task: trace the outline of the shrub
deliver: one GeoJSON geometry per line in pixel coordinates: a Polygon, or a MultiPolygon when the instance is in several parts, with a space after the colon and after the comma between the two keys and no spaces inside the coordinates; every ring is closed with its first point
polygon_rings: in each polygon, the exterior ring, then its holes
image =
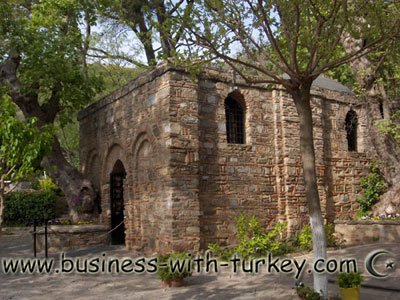
{"type": "Polygon", "coordinates": [[[235,254],[236,250],[236,248],[234,247],[229,248],[225,248],[215,243],[211,243],[208,245],[208,249],[215,255],[221,259],[225,261],[227,261],[235,254]]]}
{"type": "Polygon", "coordinates": [[[4,219],[3,221],[5,226],[27,226],[32,225],[34,220],[37,220],[37,224],[43,224],[44,219],[51,219],[55,217],[55,210],[56,196],[54,192],[45,192],[13,192],[6,195],[5,200],[4,219]]]}
{"type": "Polygon", "coordinates": [[[363,281],[363,277],[360,273],[356,273],[354,272],[352,273],[345,273],[339,274],[337,275],[338,281],[336,282],[334,282],[340,286],[338,287],[345,288],[356,288],[361,285],[361,284],[363,281]]]}
{"type": "Polygon", "coordinates": [[[384,180],[376,163],[376,162],[372,161],[369,167],[370,173],[365,177],[361,181],[361,186],[364,190],[364,195],[356,200],[360,203],[360,211],[359,216],[364,216],[372,207],[378,200],[379,196],[383,194],[385,185],[384,180]]]}
{"type": "Polygon", "coordinates": [[[393,112],[392,116],[388,119],[377,121],[375,124],[382,133],[387,135],[396,141],[397,145],[400,146],[400,110],[398,109],[393,112]]]}
{"type": "MultiPolygon", "coordinates": [[[[298,235],[298,242],[296,243],[300,248],[304,250],[311,251],[312,249],[313,242],[312,237],[311,227],[308,225],[303,226],[303,227],[298,235]]],[[[331,223],[329,223],[324,225],[325,232],[327,245],[329,247],[333,247],[337,245],[338,243],[337,239],[335,236],[334,225],[331,223]]]]}
{"type": "Polygon", "coordinates": [[[234,218],[235,223],[234,227],[238,230],[236,235],[239,241],[239,245],[229,248],[225,248],[213,243],[208,246],[209,250],[219,257],[224,260],[228,260],[232,255],[236,253],[242,258],[259,257],[267,254],[270,252],[274,255],[281,255],[290,252],[289,246],[286,242],[278,240],[288,223],[276,223],[273,229],[265,234],[262,230],[260,223],[256,217],[247,215],[241,212],[239,216],[234,218]]]}
{"type": "Polygon", "coordinates": [[[162,256],[158,256],[158,265],[157,274],[159,278],[163,281],[167,283],[172,279],[182,279],[191,276],[192,274],[189,267],[191,263],[190,257],[187,253],[181,252],[182,253],[167,254],[162,256]],[[178,259],[181,266],[182,266],[182,270],[176,267],[173,272],[171,268],[171,263],[176,266],[178,259]],[[167,266],[163,266],[164,263],[167,266]]]}
{"type": "Polygon", "coordinates": [[[59,187],[54,183],[50,177],[49,177],[39,180],[39,187],[41,191],[46,192],[50,192],[59,193],[60,191],[59,187]]]}

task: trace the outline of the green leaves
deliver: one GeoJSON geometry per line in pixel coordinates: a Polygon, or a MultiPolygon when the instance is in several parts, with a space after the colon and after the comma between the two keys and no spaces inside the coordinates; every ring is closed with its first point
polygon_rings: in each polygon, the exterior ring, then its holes
{"type": "Polygon", "coordinates": [[[377,121],[375,125],[378,126],[379,130],[384,134],[387,135],[395,140],[398,146],[400,146],[400,110],[396,110],[390,118],[381,121],[377,121]]]}
{"type": "Polygon", "coordinates": [[[17,118],[16,107],[10,99],[7,94],[3,94],[1,99],[0,108],[0,175],[3,180],[11,180],[15,182],[31,176],[37,169],[43,156],[49,153],[53,139],[53,132],[51,126],[46,126],[39,130],[36,126],[37,119],[20,120],[17,118]]]}
{"type": "Polygon", "coordinates": [[[189,254],[185,252],[179,252],[177,253],[169,254],[158,256],[157,261],[158,265],[157,274],[159,279],[167,283],[172,279],[181,279],[192,276],[190,265],[192,262],[191,258],[189,254]],[[179,269],[178,265],[181,267],[179,269]]]}
{"type": "Polygon", "coordinates": [[[212,252],[222,259],[227,260],[236,253],[242,258],[258,257],[260,256],[267,255],[269,251],[274,255],[279,255],[285,253],[287,253],[288,247],[287,243],[279,240],[287,225],[287,222],[281,223],[276,223],[273,229],[265,233],[262,229],[258,219],[254,215],[252,216],[246,215],[243,211],[236,217],[234,217],[235,224],[234,226],[237,231],[236,236],[239,241],[239,245],[236,246],[229,249],[225,249],[216,244],[211,243],[208,247],[212,252]]]}
{"type": "Polygon", "coordinates": [[[61,110],[67,117],[72,110],[81,110],[95,94],[101,90],[101,82],[96,75],[87,76],[84,66],[85,59],[83,50],[84,38],[80,30],[84,25],[83,15],[87,13],[89,22],[94,24],[95,20],[93,14],[94,8],[84,1],[58,0],[50,0],[42,1],[27,7],[22,4],[17,4],[18,1],[5,1],[0,7],[0,11],[7,25],[0,25],[4,38],[7,37],[2,49],[5,56],[13,49],[20,53],[21,61],[18,67],[18,78],[22,85],[20,92],[26,94],[37,94],[40,104],[48,102],[52,96],[58,96],[61,110]],[[11,21],[11,16],[17,16],[11,21]]]}
{"type": "Polygon", "coordinates": [[[372,161],[369,168],[371,172],[361,180],[361,186],[364,190],[364,195],[356,200],[360,203],[360,210],[361,214],[368,212],[372,207],[378,200],[383,193],[385,189],[385,183],[383,178],[375,161],[372,161]]]}
{"type": "Polygon", "coordinates": [[[342,288],[356,288],[360,286],[363,281],[363,275],[362,277],[361,273],[358,273],[352,272],[354,273],[346,273],[338,274],[337,279],[338,277],[338,281],[335,283],[337,284],[342,288]]]}
{"type": "Polygon", "coordinates": [[[55,217],[56,203],[56,194],[51,191],[46,191],[42,192],[33,192],[29,193],[23,192],[13,192],[5,196],[4,224],[10,226],[28,226],[32,225],[34,220],[37,220],[39,225],[46,219],[51,219],[55,217]]]}

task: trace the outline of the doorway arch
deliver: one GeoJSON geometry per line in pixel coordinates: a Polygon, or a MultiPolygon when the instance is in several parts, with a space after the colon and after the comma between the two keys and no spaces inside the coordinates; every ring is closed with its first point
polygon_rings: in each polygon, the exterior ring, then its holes
{"type": "Polygon", "coordinates": [[[121,244],[125,244],[125,235],[124,212],[124,182],[126,175],[125,169],[121,160],[117,160],[110,174],[110,191],[111,213],[111,229],[113,230],[111,233],[111,241],[113,245],[121,244]]]}

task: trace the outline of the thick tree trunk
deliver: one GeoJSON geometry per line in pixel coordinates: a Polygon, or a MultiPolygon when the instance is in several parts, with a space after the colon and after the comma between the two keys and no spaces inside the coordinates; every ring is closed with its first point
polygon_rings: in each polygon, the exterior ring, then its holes
{"type": "Polygon", "coordinates": [[[63,191],[66,197],[70,212],[70,216],[74,221],[81,220],[93,220],[97,215],[97,206],[95,202],[97,199],[97,195],[90,181],[86,178],[65,159],[59,141],[55,138],[50,155],[43,160],[42,165],[48,169],[49,174],[52,179],[63,191]]]}
{"type": "MultiPolygon", "coordinates": [[[[310,86],[298,91],[291,93],[293,97],[298,113],[300,124],[300,150],[302,159],[306,196],[309,210],[310,220],[313,242],[313,255],[314,263],[321,259],[325,261],[327,256],[326,251],[326,241],[318,190],[316,173],[315,168],[315,157],[313,137],[313,129],[312,112],[310,102],[310,86]]],[[[314,289],[319,292],[322,292],[323,296],[327,298],[328,292],[328,287],[327,274],[323,273],[314,273],[314,289]]]]}
{"type": "MultiPolygon", "coordinates": [[[[50,176],[54,181],[64,192],[68,202],[70,214],[74,221],[93,219],[96,215],[96,207],[95,203],[97,196],[90,181],[82,176],[83,175],[70,164],[66,160],[62,153],[61,147],[56,137],[53,145],[51,154],[44,160],[43,165],[49,168],[50,176]]],[[[40,105],[38,99],[38,94],[21,94],[22,87],[17,75],[19,63],[21,58],[19,54],[12,50],[8,58],[0,66],[0,86],[6,86],[10,88],[10,94],[12,99],[19,107],[26,118],[37,117],[39,128],[47,124],[53,124],[56,117],[61,109],[60,104],[60,100],[57,96],[58,85],[54,87],[52,96],[47,103],[40,105]]]]}

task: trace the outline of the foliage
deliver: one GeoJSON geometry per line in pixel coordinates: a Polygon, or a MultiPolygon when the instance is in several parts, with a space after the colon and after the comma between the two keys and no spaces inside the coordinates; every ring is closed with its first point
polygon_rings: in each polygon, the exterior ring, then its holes
{"type": "Polygon", "coordinates": [[[39,182],[39,186],[41,191],[46,192],[52,192],[56,194],[60,191],[59,187],[52,181],[50,177],[45,177],[47,178],[40,179],[39,182]]]}
{"type": "Polygon", "coordinates": [[[195,1],[191,0],[174,1],[166,0],[97,0],[96,5],[98,10],[101,15],[101,32],[95,35],[95,40],[92,44],[89,52],[89,56],[99,59],[113,61],[113,63],[127,62],[136,66],[144,66],[142,59],[145,55],[148,65],[156,65],[157,61],[164,60],[176,54],[180,47],[182,47],[183,29],[184,25],[177,20],[178,15],[186,18],[190,16],[190,13],[195,1]]]}
{"type": "Polygon", "coordinates": [[[84,106],[101,87],[102,81],[98,76],[88,76],[83,66],[84,60],[82,49],[85,37],[81,32],[80,26],[84,26],[85,20],[94,26],[96,20],[93,16],[93,6],[87,1],[51,0],[47,1],[41,1],[33,5],[25,7],[24,4],[12,1],[5,1],[0,8],[0,13],[4,13],[4,18],[8,22],[0,24],[0,34],[5,42],[0,44],[1,62],[9,56],[10,49],[17,50],[22,57],[18,67],[18,78],[21,85],[21,92],[31,95],[38,95],[40,104],[55,102],[54,109],[59,105],[59,117],[63,124],[71,120],[72,113],[84,106]],[[90,19],[82,17],[86,12],[92,15],[90,19]]]}
{"type": "Polygon", "coordinates": [[[40,130],[36,127],[37,119],[33,118],[25,120],[19,120],[17,117],[17,109],[10,99],[7,94],[3,94],[0,105],[0,175],[2,180],[10,180],[16,183],[20,180],[30,177],[38,170],[41,159],[49,152],[51,144],[53,140],[52,135],[52,130],[50,126],[44,127],[40,130]]]}
{"type": "Polygon", "coordinates": [[[219,245],[215,243],[210,243],[209,245],[208,243],[208,248],[211,252],[222,260],[225,261],[227,261],[234,256],[234,255],[237,251],[236,252],[236,247],[232,247],[226,248],[219,245]]]}
{"type": "Polygon", "coordinates": [[[265,255],[270,252],[274,255],[280,255],[288,252],[289,246],[285,242],[278,240],[288,223],[276,223],[274,227],[271,231],[264,233],[258,219],[254,216],[247,215],[242,211],[239,216],[233,218],[235,222],[234,226],[237,232],[236,235],[240,245],[230,248],[224,248],[214,243],[209,244],[208,248],[216,255],[222,259],[227,260],[234,254],[237,253],[241,258],[257,257],[265,255]]]}
{"type": "Polygon", "coordinates": [[[131,81],[135,79],[147,69],[139,67],[130,68],[121,66],[116,64],[109,64],[93,63],[88,66],[89,70],[89,75],[94,75],[101,76],[103,80],[103,88],[101,92],[94,97],[93,101],[97,100],[107,95],[131,81]]]}
{"type": "Polygon", "coordinates": [[[0,86],[0,180],[0,227],[2,223],[4,207],[4,195],[11,191],[6,189],[5,181],[9,181],[16,185],[20,180],[30,178],[38,171],[39,165],[43,157],[50,151],[51,143],[53,142],[52,129],[50,126],[43,126],[41,130],[36,127],[37,119],[33,118],[25,120],[19,120],[17,116],[17,111],[16,107],[9,97],[0,86]]]}
{"type": "MultiPolygon", "coordinates": [[[[313,244],[311,228],[309,225],[305,225],[300,231],[297,237],[298,241],[295,242],[300,248],[304,250],[311,251],[313,248],[313,244]]],[[[337,245],[339,241],[335,235],[334,226],[332,223],[329,223],[324,225],[325,232],[327,245],[329,247],[333,247],[337,245]]]]}
{"type": "Polygon", "coordinates": [[[44,191],[42,192],[13,192],[6,195],[5,199],[4,222],[5,225],[14,226],[28,226],[33,224],[34,220],[36,220],[38,224],[42,224],[45,219],[50,219],[55,217],[56,194],[50,191],[44,191]]]}
{"type": "Polygon", "coordinates": [[[361,186],[364,190],[364,195],[356,200],[360,203],[360,210],[361,214],[369,211],[372,207],[378,200],[379,196],[383,194],[385,187],[385,183],[376,162],[372,161],[369,167],[370,173],[365,177],[361,181],[361,186]]]}
{"type": "Polygon", "coordinates": [[[172,279],[182,279],[188,277],[192,275],[189,268],[191,261],[190,256],[184,252],[169,254],[158,256],[157,260],[158,264],[157,272],[158,278],[167,283],[172,279]],[[172,271],[171,265],[177,265],[177,260],[183,267],[182,269],[176,268],[172,271]],[[161,265],[166,263],[166,266],[161,265]]]}
{"type": "Polygon", "coordinates": [[[362,277],[361,273],[351,272],[353,273],[342,273],[337,275],[338,281],[336,281],[336,284],[338,284],[340,288],[356,288],[361,285],[361,284],[363,281],[363,275],[362,277]]]}
{"type": "MultiPolygon", "coordinates": [[[[56,122],[62,129],[76,117],[76,112],[84,107],[101,91],[103,82],[101,77],[97,74],[89,74],[87,66],[86,56],[90,41],[90,28],[96,24],[97,18],[93,1],[77,0],[17,1],[12,0],[0,1],[0,86],[6,89],[14,103],[18,105],[26,118],[36,117],[36,125],[43,132],[47,126],[53,126],[56,122]]],[[[70,149],[64,152],[54,131],[49,158],[42,160],[42,164],[48,168],[49,174],[60,187],[67,193],[66,197],[72,214],[75,218],[85,217],[76,207],[71,204],[75,196],[81,193],[80,186],[84,176],[64,160],[66,154],[72,153],[70,149]]],[[[95,196],[91,192],[87,202],[94,202],[95,196]]],[[[31,141],[39,140],[37,135],[32,135],[31,141]]],[[[76,161],[68,160],[76,165],[76,161]]]]}
{"type": "Polygon", "coordinates": [[[300,299],[307,300],[319,300],[321,299],[321,295],[313,289],[303,284],[302,282],[298,282],[297,284],[296,282],[296,292],[300,299]]]}
{"type": "Polygon", "coordinates": [[[287,227],[287,222],[283,223],[276,223],[273,229],[267,233],[263,233],[259,222],[255,216],[249,216],[241,212],[239,216],[234,218],[235,223],[235,227],[237,231],[237,236],[239,240],[239,244],[236,248],[237,253],[242,257],[245,258],[252,256],[257,256],[266,254],[270,252],[274,255],[279,255],[282,251],[282,242],[278,240],[283,231],[287,227]]]}
{"type": "MultiPolygon", "coordinates": [[[[116,65],[103,65],[98,63],[88,64],[88,72],[89,76],[99,77],[103,80],[102,89],[87,102],[94,102],[109,94],[115,90],[121,87],[141,74],[145,70],[142,68],[126,68],[116,65]]],[[[62,147],[67,161],[76,168],[79,169],[80,162],[79,151],[79,123],[77,119],[78,112],[72,113],[69,123],[63,122],[61,119],[57,118],[55,122],[55,132],[62,147]]]]}
{"type": "Polygon", "coordinates": [[[400,109],[395,111],[394,112],[390,118],[384,120],[378,121],[377,121],[375,125],[377,125],[379,129],[383,134],[387,135],[395,140],[398,146],[400,146],[400,109]]]}

